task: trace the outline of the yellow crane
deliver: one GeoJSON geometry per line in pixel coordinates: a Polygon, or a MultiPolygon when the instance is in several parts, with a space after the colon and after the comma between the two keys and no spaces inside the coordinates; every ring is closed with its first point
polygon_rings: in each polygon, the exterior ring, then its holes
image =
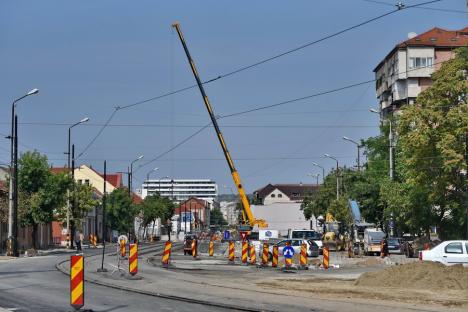
{"type": "Polygon", "coordinates": [[[242,213],[244,225],[248,225],[250,231],[256,224],[260,228],[265,228],[268,226],[264,220],[259,219],[255,219],[251,210],[249,202],[242,185],[240,177],[235,167],[227,147],[208,98],[205,91],[201,80],[187,46],[183,35],[181,31],[179,23],[175,22],[172,25],[176,30],[186,55],[193,74],[196,80],[198,87],[203,98],[204,103],[209,114],[220,144],[232,175],[233,180],[238,192],[243,209],[242,213]]]}

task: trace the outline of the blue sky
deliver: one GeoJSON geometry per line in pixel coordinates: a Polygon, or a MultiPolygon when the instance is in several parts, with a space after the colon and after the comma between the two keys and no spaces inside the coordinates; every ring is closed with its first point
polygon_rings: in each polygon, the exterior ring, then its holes
{"type": "MultiPolygon", "coordinates": [[[[18,104],[20,146],[23,151],[33,148],[47,154],[54,166],[66,165],[67,125],[89,116],[91,122],[73,129],[73,141],[79,155],[117,106],[124,106],[193,84],[194,80],[177,36],[170,26],[175,21],[179,21],[201,77],[206,80],[274,55],[392,10],[389,6],[358,0],[302,1],[124,1],[112,0],[90,1],[1,1],[0,10],[0,133],[9,134],[11,100],[36,87],[40,89],[39,95],[27,99],[18,104]]],[[[268,183],[310,183],[314,181],[307,173],[322,173],[310,163],[317,162],[329,169],[335,164],[322,156],[325,152],[334,155],[346,166],[355,165],[356,146],[342,140],[343,134],[357,140],[378,134],[378,116],[367,111],[369,107],[377,107],[374,83],[254,113],[220,120],[220,126],[248,193],[268,183]]],[[[466,14],[409,8],[370,24],[238,74],[211,83],[205,87],[217,115],[223,115],[304,96],[358,82],[373,79],[373,69],[388,52],[410,32],[421,33],[433,27],[455,30],[468,26],[466,14]]],[[[197,88],[118,112],[103,133],[77,161],[101,170],[106,158],[109,171],[125,171],[132,160],[143,154],[144,158],[136,168],[134,185],[139,185],[151,168],[160,167],[151,177],[170,176],[176,178],[210,178],[219,183],[221,193],[229,193],[233,183],[213,128],[205,129],[191,140],[155,162],[147,163],[208,123],[209,118],[197,88]]],[[[428,7],[466,11],[465,0],[445,0],[428,7]]],[[[0,144],[0,163],[9,161],[9,141],[1,139],[0,144]]],[[[402,1],[409,5],[420,1],[402,1]]]]}

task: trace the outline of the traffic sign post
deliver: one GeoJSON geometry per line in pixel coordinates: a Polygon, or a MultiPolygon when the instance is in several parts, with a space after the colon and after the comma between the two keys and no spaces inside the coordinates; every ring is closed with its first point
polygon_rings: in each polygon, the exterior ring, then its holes
{"type": "Polygon", "coordinates": [[[229,264],[234,264],[235,262],[235,245],[234,241],[229,241],[228,254],[229,264]]]}
{"type": "Polygon", "coordinates": [[[267,267],[268,265],[269,259],[269,247],[268,243],[263,243],[262,260],[262,265],[263,267],[267,267]]]}
{"type": "Polygon", "coordinates": [[[283,250],[283,254],[285,261],[285,269],[288,269],[292,267],[292,259],[294,255],[294,251],[293,247],[289,246],[285,246],[283,250]]]}
{"type": "Polygon", "coordinates": [[[272,263],[272,267],[276,268],[278,265],[279,250],[277,249],[279,249],[277,245],[275,245],[273,246],[272,263]]]}
{"type": "Polygon", "coordinates": [[[84,306],[84,260],[83,255],[72,255],[70,261],[70,304],[75,310],[79,310],[80,308],[84,306]]]}
{"type": "Polygon", "coordinates": [[[243,265],[247,265],[247,259],[248,245],[247,241],[243,241],[242,244],[242,248],[241,261],[243,265]]]}
{"type": "Polygon", "coordinates": [[[302,243],[301,245],[300,260],[300,269],[306,270],[308,269],[307,256],[307,245],[306,243],[302,243]]]}
{"type": "Polygon", "coordinates": [[[129,272],[132,276],[138,273],[138,245],[136,244],[130,244],[129,247],[129,272]]]}
{"type": "Polygon", "coordinates": [[[230,238],[230,232],[227,230],[225,230],[223,234],[223,239],[225,240],[229,240],[230,238]]]}
{"type": "Polygon", "coordinates": [[[247,232],[240,232],[240,236],[241,234],[242,241],[245,241],[247,237],[247,232]]]}

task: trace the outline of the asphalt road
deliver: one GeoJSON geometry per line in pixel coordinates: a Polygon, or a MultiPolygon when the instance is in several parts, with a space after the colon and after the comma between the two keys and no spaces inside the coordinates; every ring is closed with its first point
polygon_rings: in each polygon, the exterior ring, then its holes
{"type": "MultiPolygon", "coordinates": [[[[52,255],[40,257],[27,258],[5,261],[0,261],[0,308],[9,309],[16,311],[73,311],[69,304],[69,278],[55,269],[55,264],[61,260],[70,257],[62,255],[52,255]]],[[[84,309],[103,312],[108,311],[181,311],[233,311],[219,308],[165,299],[122,291],[92,284],[86,282],[85,287],[86,296],[84,309]]]]}

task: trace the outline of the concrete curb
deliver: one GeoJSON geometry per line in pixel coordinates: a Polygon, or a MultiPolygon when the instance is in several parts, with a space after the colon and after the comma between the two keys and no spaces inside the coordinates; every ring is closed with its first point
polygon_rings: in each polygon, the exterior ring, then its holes
{"type": "MultiPolygon", "coordinates": [[[[232,305],[219,303],[203,300],[183,297],[167,294],[142,290],[129,287],[116,285],[92,278],[87,277],[85,276],[85,281],[98,285],[115,289],[119,290],[123,290],[145,295],[166,299],[180,301],[197,304],[241,311],[254,312],[278,312],[281,310],[271,310],[251,308],[246,307],[242,306],[232,305]]],[[[70,261],[68,260],[63,260],[55,265],[56,269],[65,275],[69,276],[69,271],[61,266],[65,263],[70,261]]],[[[156,251],[157,253],[161,253],[161,251],[156,251]]],[[[93,255],[92,257],[97,255],[93,255]]]]}

